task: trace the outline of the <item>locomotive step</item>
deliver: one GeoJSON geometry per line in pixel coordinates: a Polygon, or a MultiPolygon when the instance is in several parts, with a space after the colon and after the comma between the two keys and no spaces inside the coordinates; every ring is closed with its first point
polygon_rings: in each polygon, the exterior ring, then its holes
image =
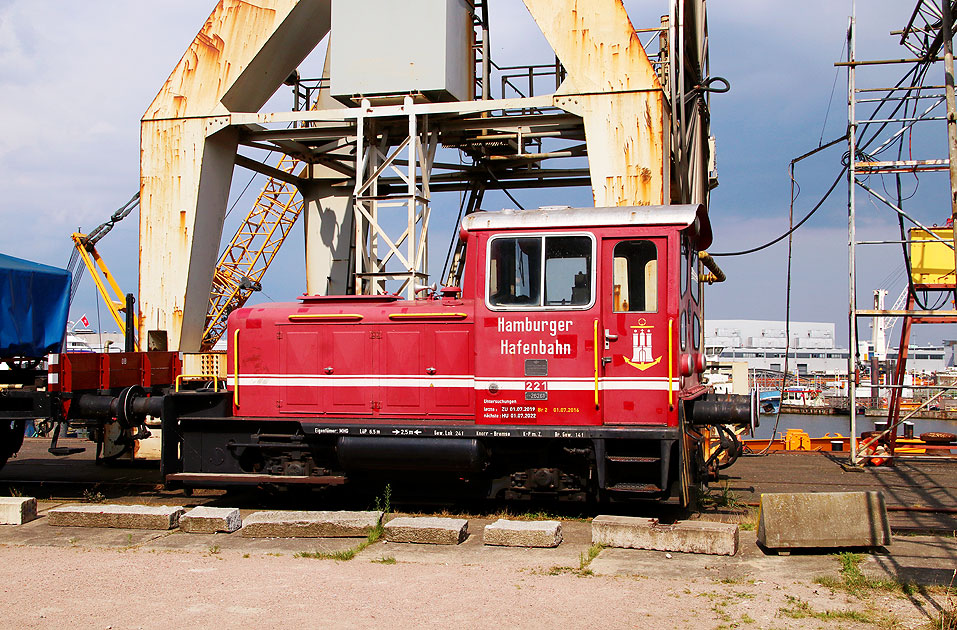
{"type": "Polygon", "coordinates": [[[632,456],[607,455],[606,460],[610,462],[619,463],[656,463],[660,462],[660,457],[632,456]]]}
{"type": "Polygon", "coordinates": [[[623,482],[621,482],[607,487],[607,491],[642,493],[648,494],[662,492],[661,488],[653,484],[646,484],[623,482]]]}

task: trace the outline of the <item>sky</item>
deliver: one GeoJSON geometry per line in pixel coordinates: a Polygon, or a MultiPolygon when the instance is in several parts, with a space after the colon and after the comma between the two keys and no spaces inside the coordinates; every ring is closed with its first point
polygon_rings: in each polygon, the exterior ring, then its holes
{"type": "MultiPolygon", "coordinates": [[[[89,1],[74,4],[48,0],[0,0],[0,119],[6,120],[0,140],[0,252],[64,268],[71,254],[70,232],[95,228],[138,189],[139,119],[216,3],[212,0],[167,0],[157,3],[89,1]]],[[[720,185],[712,193],[713,252],[737,251],[764,243],[786,231],[791,185],[787,169],[791,159],[843,134],[846,126],[846,74],[832,65],[842,57],[851,0],[807,0],[799,4],[760,0],[710,0],[709,11],[711,75],[728,78],[732,91],[712,96],[711,109],[720,185]]],[[[838,340],[846,339],[848,290],[847,239],[847,185],[842,182],[818,212],[795,234],[792,266],[791,319],[837,323],[838,340]]],[[[719,259],[729,281],[707,290],[707,317],[717,319],[783,319],[785,315],[787,240],[753,255],[719,259]]],[[[490,0],[492,57],[501,65],[551,62],[552,53],[520,0],[490,0]]],[[[914,3],[897,0],[869,0],[858,7],[858,58],[909,57],[888,32],[903,27],[914,3]]],[[[899,250],[888,246],[859,246],[858,299],[867,304],[873,289],[887,288],[891,304],[903,287],[903,265],[899,250]]],[[[277,258],[255,300],[292,300],[304,290],[301,226],[296,228],[277,258]]],[[[795,172],[800,191],[793,210],[799,218],[812,208],[840,171],[844,144],[801,162],[795,172]]],[[[99,249],[125,291],[136,291],[137,219],[133,214],[100,243],[99,249]]],[[[926,174],[905,208],[926,224],[943,223],[948,215],[946,174],[926,174]]],[[[859,234],[868,239],[897,239],[894,214],[859,194],[859,234]]],[[[443,260],[458,201],[448,197],[433,202],[432,260],[443,260]]],[[[115,330],[88,277],[80,287],[70,318],[87,315],[96,329],[115,330]]],[[[237,167],[233,181],[233,198],[224,238],[251,206],[261,181],[255,179],[244,197],[238,198],[251,173],[237,167]]],[[[525,208],[555,203],[590,204],[588,189],[549,194],[527,189],[513,194],[525,208]]],[[[946,137],[942,125],[930,130],[911,142],[914,159],[946,158],[946,137]]],[[[656,26],[667,0],[626,0],[626,6],[636,28],[656,26]]],[[[900,66],[861,71],[859,80],[875,87],[896,82],[900,66]]],[[[916,327],[915,338],[925,343],[956,336],[952,325],[916,327]]],[[[263,111],[288,110],[292,98],[283,88],[263,111]]],[[[488,194],[484,206],[488,211],[515,205],[499,193],[488,194]]],[[[305,62],[303,76],[319,76],[322,56],[318,52],[305,62]]],[[[891,190],[892,180],[870,179],[871,188],[891,190]]],[[[912,176],[903,183],[908,194],[916,186],[912,176]]],[[[864,337],[870,326],[862,319],[864,337]]]]}

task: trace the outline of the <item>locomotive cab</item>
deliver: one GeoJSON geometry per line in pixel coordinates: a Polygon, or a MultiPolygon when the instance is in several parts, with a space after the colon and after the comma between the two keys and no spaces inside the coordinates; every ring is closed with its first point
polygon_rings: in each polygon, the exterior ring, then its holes
{"type": "Polygon", "coordinates": [[[698,256],[712,241],[707,215],[700,205],[656,207],[568,208],[474,213],[464,219],[461,231],[466,253],[456,287],[409,301],[395,295],[303,296],[298,303],[265,304],[236,310],[229,318],[229,396],[199,404],[187,395],[170,397],[167,415],[175,419],[169,439],[163,467],[169,481],[204,486],[250,483],[331,485],[362,478],[418,475],[461,480],[491,497],[583,500],[589,497],[688,502],[691,489],[706,471],[701,424],[751,421],[745,401],[713,401],[700,379],[704,368],[698,256]]]}

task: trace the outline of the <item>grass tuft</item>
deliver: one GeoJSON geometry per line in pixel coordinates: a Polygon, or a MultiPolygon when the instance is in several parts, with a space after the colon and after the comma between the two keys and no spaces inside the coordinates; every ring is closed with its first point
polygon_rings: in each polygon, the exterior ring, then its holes
{"type": "Polygon", "coordinates": [[[806,602],[796,597],[790,596],[786,596],[788,601],[788,605],[780,609],[780,613],[785,616],[794,619],[812,618],[822,620],[841,620],[854,621],[864,623],[870,623],[873,621],[870,616],[862,612],[847,609],[843,610],[816,611],[806,602]]]}
{"type": "Polygon", "coordinates": [[[715,489],[709,488],[707,492],[700,493],[698,497],[698,502],[699,506],[705,509],[730,508],[736,508],[741,506],[742,504],[726,482],[720,489],[715,489]]]}
{"type": "Polygon", "coordinates": [[[384,522],[387,516],[391,511],[391,487],[388,483],[384,489],[383,498],[376,497],[375,502],[376,510],[384,513],[379,521],[370,531],[366,539],[355,546],[345,550],[330,552],[315,551],[311,552],[297,552],[294,557],[326,560],[347,561],[351,560],[362,551],[379,540],[384,534],[384,522]]]}
{"type": "Polygon", "coordinates": [[[100,492],[89,489],[85,489],[82,494],[82,500],[87,503],[101,503],[105,501],[106,497],[100,492]]]}
{"type": "Polygon", "coordinates": [[[859,566],[864,557],[860,554],[848,552],[843,552],[838,555],[841,566],[839,579],[828,576],[819,577],[814,579],[815,583],[837,591],[842,591],[859,598],[863,598],[873,591],[895,592],[905,595],[914,595],[918,590],[915,584],[908,582],[902,582],[895,580],[877,579],[864,575],[859,566]]]}
{"type": "Polygon", "coordinates": [[[384,557],[372,560],[371,562],[381,564],[389,565],[393,565],[397,564],[396,558],[392,556],[387,556],[389,557],[384,557]]]}

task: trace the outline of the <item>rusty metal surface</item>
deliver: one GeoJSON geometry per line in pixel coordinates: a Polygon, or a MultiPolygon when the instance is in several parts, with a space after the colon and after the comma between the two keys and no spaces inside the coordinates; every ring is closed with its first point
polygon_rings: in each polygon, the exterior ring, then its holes
{"type": "Polygon", "coordinates": [[[556,94],[555,105],[582,117],[584,122],[595,206],[644,205],[665,205],[671,202],[665,175],[664,127],[670,124],[660,81],[633,27],[621,0],[525,0],[525,4],[568,72],[567,78],[556,94]]]}
{"type": "Polygon", "coordinates": [[[144,115],[141,132],[140,283],[140,338],[145,338],[149,330],[167,330],[170,349],[198,350],[202,336],[237,146],[237,129],[223,127],[217,117],[230,112],[256,112],[326,33],[329,25],[329,0],[220,0],[144,115]]]}
{"type": "MultiPolygon", "coordinates": [[[[244,123],[271,125],[300,121],[298,128],[282,130],[285,140],[310,144],[308,139],[347,140],[355,136],[356,111],[321,103],[319,112],[258,113],[267,98],[330,29],[330,0],[220,0],[145,114],[142,126],[140,256],[140,336],[151,330],[167,330],[170,349],[198,351],[203,336],[237,143],[249,141],[240,129],[244,123]]],[[[554,106],[572,115],[574,129],[506,125],[495,133],[581,140],[583,126],[586,145],[555,152],[495,149],[495,177],[508,182],[512,167],[587,154],[595,206],[667,205],[673,203],[707,203],[708,177],[707,102],[700,94],[685,95],[707,75],[707,32],[703,0],[671,1],[670,18],[662,21],[660,57],[650,59],[620,0],[525,0],[525,4],[562,63],[556,78],[563,81],[555,94],[516,99],[371,107],[361,116],[384,119],[389,116],[452,114],[431,126],[457,128],[454,147],[466,149],[490,134],[487,115],[468,117],[497,107],[517,109],[512,114],[542,113],[554,106]],[[675,64],[685,63],[691,70],[674,71],[675,64]]],[[[339,278],[350,263],[339,250],[323,257],[311,250],[333,247],[320,237],[318,221],[307,227],[307,264],[310,290],[345,289],[339,278]]],[[[350,200],[334,198],[339,232],[354,239],[355,230],[341,221],[350,200]]],[[[327,191],[307,201],[307,217],[316,218],[332,198],[327,191]]],[[[541,169],[554,172],[556,185],[581,184],[583,179],[558,179],[559,169],[541,169]]],[[[441,175],[435,179],[436,189],[459,190],[441,175]]],[[[288,151],[280,141],[264,136],[257,140],[274,143],[280,152],[288,151]]],[[[399,177],[382,181],[389,186],[401,184],[399,177]]],[[[263,128],[263,134],[278,134],[275,128],[263,128]]],[[[343,164],[341,154],[329,164],[343,164]]]]}

